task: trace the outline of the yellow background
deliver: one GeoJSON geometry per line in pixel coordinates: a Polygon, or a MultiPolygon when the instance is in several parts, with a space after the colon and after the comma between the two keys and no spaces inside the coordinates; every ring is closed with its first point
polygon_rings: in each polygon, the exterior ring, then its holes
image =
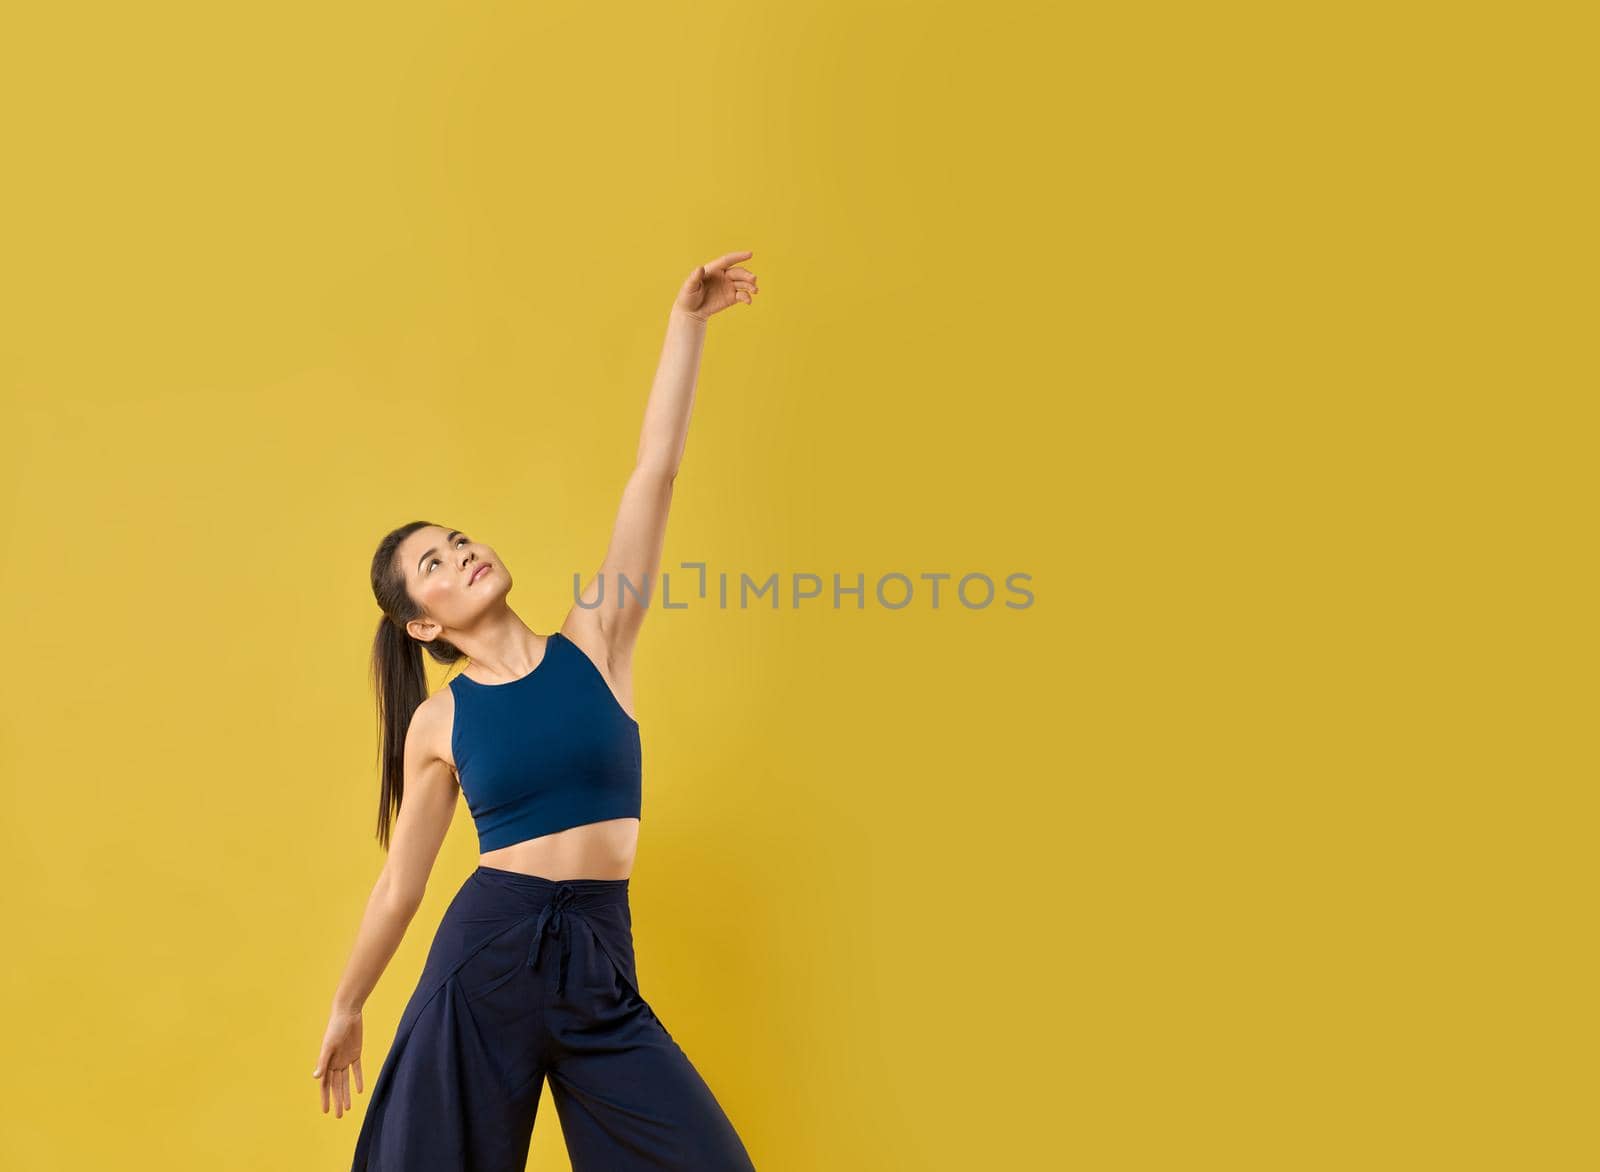
{"type": "MultiPolygon", "coordinates": [[[[343,1169],[368,1095],[342,1121],[321,1113],[312,1071],[331,995],[379,865],[368,558],[385,530],[422,517],[493,543],[517,576],[511,603],[536,632],[551,631],[604,551],[674,292],[692,264],[748,247],[763,293],[713,320],[665,555],[736,573],[1031,573],[1032,608],[792,608],[655,612],[639,645],[636,702],[646,748],[644,830],[632,887],[642,988],[716,1091],[761,1169],[1566,1169],[1595,1166],[1593,443],[1593,335],[1592,43],[1570,6],[852,3],[45,5],[11,11],[0,50],[6,650],[0,881],[6,1009],[0,1164],[13,1169],[343,1169]]],[[[369,1093],[440,914],[477,856],[463,805],[418,918],[366,1009],[369,1093]]],[[[530,1164],[567,1166],[547,1091],[530,1164]]]]}

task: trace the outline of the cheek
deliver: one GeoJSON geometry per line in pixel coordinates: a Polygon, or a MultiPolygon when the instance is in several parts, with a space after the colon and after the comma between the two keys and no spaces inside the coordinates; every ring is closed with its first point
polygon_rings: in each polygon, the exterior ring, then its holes
{"type": "Polygon", "coordinates": [[[420,599],[430,612],[436,615],[450,612],[453,607],[459,606],[458,596],[443,581],[431,584],[420,592],[420,599]]]}

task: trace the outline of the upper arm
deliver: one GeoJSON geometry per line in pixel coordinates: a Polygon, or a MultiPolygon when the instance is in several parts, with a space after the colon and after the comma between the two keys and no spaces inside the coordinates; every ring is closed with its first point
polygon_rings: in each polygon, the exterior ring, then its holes
{"type": "Polygon", "coordinates": [[[674,485],[674,475],[667,470],[640,464],[634,468],[624,488],[612,532],[600,570],[580,595],[590,610],[576,608],[579,619],[598,627],[612,663],[624,663],[629,660],[649,603],[655,600],[659,590],[657,576],[674,485]]]}
{"type": "Polygon", "coordinates": [[[420,900],[453,816],[459,790],[451,764],[440,755],[441,736],[454,714],[435,695],[418,707],[407,729],[403,758],[403,799],[390,838],[386,869],[392,891],[405,897],[420,900]]]}

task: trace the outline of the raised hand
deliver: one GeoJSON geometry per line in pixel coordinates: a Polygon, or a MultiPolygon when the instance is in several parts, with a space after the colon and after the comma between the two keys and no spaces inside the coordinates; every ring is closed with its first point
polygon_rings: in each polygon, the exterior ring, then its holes
{"type": "Polygon", "coordinates": [[[362,1016],[359,1011],[353,1013],[337,1010],[332,1012],[313,1077],[321,1079],[321,1104],[324,1115],[329,1111],[330,1093],[337,1118],[351,1107],[350,1072],[353,1067],[357,1092],[365,1092],[360,1057],[363,1031],[362,1016]]]}
{"type": "Polygon", "coordinates": [[[754,252],[744,251],[727,254],[707,264],[697,266],[685,280],[674,302],[674,309],[704,320],[740,301],[753,305],[753,296],[759,292],[754,272],[733,263],[750,258],[754,252]]]}

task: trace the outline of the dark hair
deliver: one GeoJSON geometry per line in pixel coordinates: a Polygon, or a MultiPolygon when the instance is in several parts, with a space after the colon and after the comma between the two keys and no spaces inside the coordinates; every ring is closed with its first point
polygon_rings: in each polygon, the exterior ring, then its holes
{"type": "Polygon", "coordinates": [[[377,829],[378,841],[387,851],[393,817],[397,815],[403,799],[405,738],[412,716],[429,695],[422,655],[424,649],[438,662],[449,664],[464,658],[464,653],[441,637],[424,643],[406,631],[406,623],[422,615],[422,609],[407,590],[404,574],[395,563],[398,547],[408,535],[433,523],[415,520],[388,533],[380,542],[371,563],[372,590],[382,612],[372,646],[371,668],[377,703],[381,779],[377,829]]]}

